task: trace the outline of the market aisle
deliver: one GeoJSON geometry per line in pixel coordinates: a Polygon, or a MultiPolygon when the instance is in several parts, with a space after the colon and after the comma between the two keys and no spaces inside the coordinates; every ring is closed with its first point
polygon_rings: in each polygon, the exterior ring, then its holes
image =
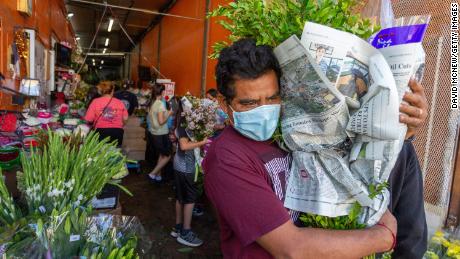
{"type": "MultiPolygon", "coordinates": [[[[204,204],[205,215],[199,217],[195,217],[192,224],[195,232],[204,240],[204,244],[200,247],[192,249],[178,244],[174,238],[169,235],[171,228],[174,224],[174,195],[171,182],[160,185],[154,185],[146,180],[146,174],[132,173],[123,180],[123,185],[132,192],[134,196],[130,197],[123,193],[120,198],[122,206],[122,214],[127,215],[138,216],[153,242],[151,252],[152,258],[222,258],[219,247],[219,235],[218,222],[212,213],[212,209],[208,203],[204,204]]],[[[150,168],[144,168],[144,172],[148,172],[150,168]]]]}

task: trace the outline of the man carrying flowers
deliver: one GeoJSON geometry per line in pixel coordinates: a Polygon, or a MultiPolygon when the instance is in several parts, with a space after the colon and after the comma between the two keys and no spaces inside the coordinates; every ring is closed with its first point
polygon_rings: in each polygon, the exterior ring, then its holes
{"type": "Polygon", "coordinates": [[[221,229],[222,252],[225,258],[357,258],[376,253],[390,250],[395,246],[396,219],[387,210],[377,226],[362,230],[348,230],[338,231],[296,227],[290,219],[289,213],[283,206],[285,187],[285,174],[289,172],[291,157],[270,140],[278,124],[280,112],[280,94],[279,81],[281,74],[278,62],[269,46],[257,46],[253,40],[243,39],[235,43],[221,52],[216,70],[217,83],[219,91],[223,96],[220,101],[222,109],[229,115],[231,127],[227,127],[211,146],[203,163],[205,174],[205,189],[211,201],[217,210],[221,229]]]}

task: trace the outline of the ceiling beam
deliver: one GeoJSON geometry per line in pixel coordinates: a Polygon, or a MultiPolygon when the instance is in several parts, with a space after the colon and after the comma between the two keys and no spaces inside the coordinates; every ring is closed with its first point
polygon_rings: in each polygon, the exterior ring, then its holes
{"type": "Polygon", "coordinates": [[[168,16],[179,18],[195,20],[203,20],[200,18],[190,17],[186,16],[176,15],[169,14],[165,12],[159,11],[150,10],[146,9],[122,6],[115,5],[103,3],[93,2],[85,0],[70,0],[68,1],[83,3],[91,5],[105,6],[118,9],[131,10],[131,11],[142,12],[144,13],[157,15],[168,16]]]}

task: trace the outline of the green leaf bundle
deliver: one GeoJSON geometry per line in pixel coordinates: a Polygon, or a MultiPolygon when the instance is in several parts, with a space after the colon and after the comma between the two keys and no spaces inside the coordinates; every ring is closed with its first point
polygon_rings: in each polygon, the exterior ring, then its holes
{"type": "MultiPolygon", "coordinates": [[[[379,29],[378,26],[372,25],[371,21],[362,17],[353,11],[359,6],[362,1],[358,0],[278,0],[274,1],[254,0],[239,0],[217,8],[209,13],[207,17],[222,17],[217,22],[230,32],[229,40],[232,42],[242,38],[251,38],[255,39],[258,45],[267,45],[275,47],[294,34],[300,38],[305,24],[308,21],[317,23],[331,27],[340,30],[352,33],[364,39],[366,39],[379,29]]],[[[221,50],[230,43],[222,41],[217,43],[213,46],[214,50],[210,57],[217,58],[221,50]]]]}

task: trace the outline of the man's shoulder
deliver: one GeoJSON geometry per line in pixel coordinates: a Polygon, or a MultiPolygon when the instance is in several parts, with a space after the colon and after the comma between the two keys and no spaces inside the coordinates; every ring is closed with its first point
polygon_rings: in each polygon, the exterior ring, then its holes
{"type": "Polygon", "coordinates": [[[212,150],[219,153],[220,154],[223,152],[239,152],[237,153],[243,152],[243,153],[247,151],[246,147],[248,146],[248,142],[246,138],[241,136],[230,126],[230,127],[225,128],[219,136],[215,138],[212,144],[212,150]]]}

